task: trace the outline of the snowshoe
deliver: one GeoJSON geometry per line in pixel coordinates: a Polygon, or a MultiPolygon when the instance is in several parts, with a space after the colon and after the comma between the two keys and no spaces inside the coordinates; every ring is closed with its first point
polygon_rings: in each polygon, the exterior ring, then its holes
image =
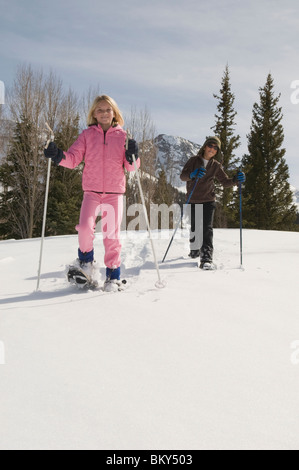
{"type": "Polygon", "coordinates": [[[124,290],[126,285],[127,281],[123,280],[122,282],[120,279],[120,268],[106,268],[106,280],[104,284],[103,290],[106,292],[118,292],[124,290]]]}
{"type": "Polygon", "coordinates": [[[122,280],[112,279],[112,280],[107,279],[104,284],[103,289],[106,292],[118,292],[125,290],[125,287],[127,282],[126,280],[122,280]]]}
{"type": "Polygon", "coordinates": [[[98,287],[98,282],[93,276],[96,271],[94,267],[94,263],[83,263],[78,261],[73,264],[75,265],[70,265],[68,269],[67,276],[69,282],[75,284],[80,288],[94,288],[98,287]]]}
{"type": "Polygon", "coordinates": [[[200,265],[199,266],[200,269],[207,271],[216,270],[216,266],[213,262],[205,261],[201,261],[200,265]]]}
{"type": "Polygon", "coordinates": [[[126,280],[120,280],[120,269],[119,267],[117,268],[106,268],[106,280],[102,289],[106,292],[112,292],[123,291],[125,288],[126,280]]]}

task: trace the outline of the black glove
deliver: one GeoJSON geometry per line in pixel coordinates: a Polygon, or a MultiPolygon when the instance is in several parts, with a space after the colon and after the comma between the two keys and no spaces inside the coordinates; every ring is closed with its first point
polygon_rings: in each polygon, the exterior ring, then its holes
{"type": "Polygon", "coordinates": [[[138,158],[138,145],[136,141],[132,139],[129,139],[128,144],[128,148],[125,153],[126,157],[126,159],[132,166],[133,162],[133,158],[132,156],[134,153],[136,161],[138,158]]]}
{"type": "Polygon", "coordinates": [[[47,149],[44,149],[44,154],[46,158],[51,158],[54,163],[54,164],[58,166],[64,157],[63,151],[61,149],[57,148],[56,144],[54,142],[50,142],[50,143],[47,149]]]}

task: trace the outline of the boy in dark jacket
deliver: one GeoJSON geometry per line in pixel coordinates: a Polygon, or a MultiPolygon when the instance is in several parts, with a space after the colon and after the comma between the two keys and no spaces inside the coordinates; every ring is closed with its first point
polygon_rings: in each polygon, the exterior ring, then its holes
{"type": "Polygon", "coordinates": [[[239,171],[233,178],[229,178],[223,169],[222,164],[215,158],[221,159],[221,141],[217,136],[208,137],[197,156],[190,158],[183,170],[181,176],[181,180],[187,182],[187,198],[191,193],[196,183],[196,185],[190,201],[191,207],[191,236],[190,240],[191,248],[190,256],[194,258],[201,257],[200,268],[206,270],[213,269],[213,222],[216,205],[216,201],[214,180],[216,178],[224,188],[231,187],[245,181],[245,174],[239,171]],[[196,216],[196,205],[202,204],[203,208],[203,237],[202,246],[197,246],[200,240],[199,233],[200,228],[196,216]],[[196,181],[199,177],[197,184],[196,181]]]}

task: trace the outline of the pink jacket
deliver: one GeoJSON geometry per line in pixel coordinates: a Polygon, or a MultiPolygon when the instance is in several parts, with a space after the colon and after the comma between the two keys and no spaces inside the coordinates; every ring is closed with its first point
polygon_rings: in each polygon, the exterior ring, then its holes
{"type": "MultiPolygon", "coordinates": [[[[134,164],[130,166],[125,157],[125,152],[126,132],[119,126],[109,128],[105,135],[101,127],[94,125],[83,131],[67,152],[64,152],[65,159],[61,161],[60,166],[72,169],[78,166],[84,159],[85,167],[84,165],[82,185],[84,191],[91,191],[105,193],[124,193],[126,189],[126,180],[124,170],[125,167],[128,171],[134,171],[134,164]]],[[[138,158],[137,163],[138,169],[141,163],[138,158]]]]}

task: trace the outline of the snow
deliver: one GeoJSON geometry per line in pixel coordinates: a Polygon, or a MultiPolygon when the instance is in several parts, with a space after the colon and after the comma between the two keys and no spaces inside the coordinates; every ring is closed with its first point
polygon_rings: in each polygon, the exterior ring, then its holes
{"type": "MultiPolygon", "coordinates": [[[[35,292],[40,240],[0,241],[1,292],[0,297],[0,343],[5,351],[5,364],[0,366],[0,449],[103,449],[107,450],[196,449],[299,449],[299,367],[295,347],[299,348],[298,291],[299,233],[251,231],[243,230],[243,271],[239,265],[239,230],[215,230],[215,260],[219,270],[205,273],[196,267],[196,262],[188,258],[188,232],[178,232],[165,263],[160,266],[162,278],[168,283],[165,289],[154,288],[157,278],[149,241],[144,234],[123,234],[123,274],[129,282],[125,292],[111,294],[98,291],[80,291],[68,285],[64,276],[65,265],[73,261],[77,251],[77,236],[46,238],[44,248],[43,273],[39,292],[35,292]]],[[[154,232],[158,259],[162,258],[169,242],[168,233],[154,232]]],[[[97,261],[102,265],[101,274],[104,281],[103,250],[101,238],[97,233],[96,249],[97,261]]]]}

